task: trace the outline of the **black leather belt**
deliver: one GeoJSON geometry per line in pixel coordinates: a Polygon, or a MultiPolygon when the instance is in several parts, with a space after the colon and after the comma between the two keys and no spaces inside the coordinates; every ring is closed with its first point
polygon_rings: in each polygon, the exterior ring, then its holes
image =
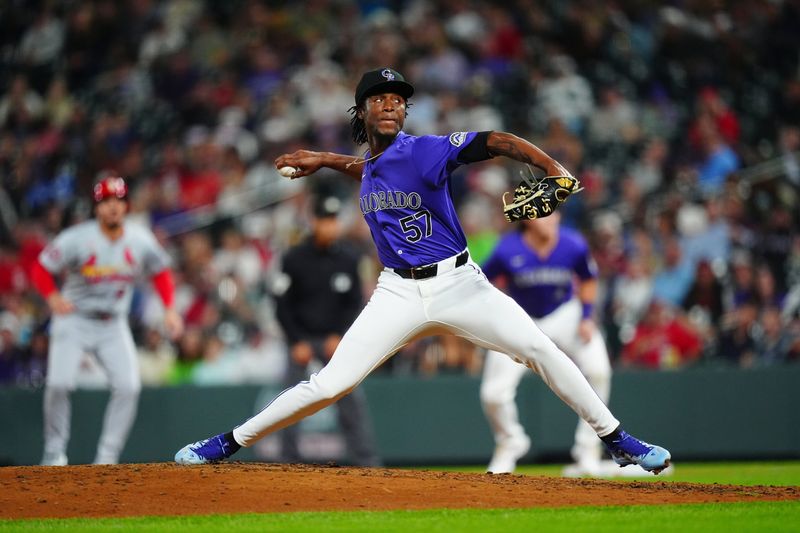
{"type": "Polygon", "coordinates": [[[94,320],[109,320],[116,317],[118,314],[110,312],[94,311],[88,311],[80,313],[83,317],[94,320]]]}
{"type": "MultiPolygon", "coordinates": [[[[438,274],[438,263],[409,269],[400,269],[396,268],[392,270],[403,278],[419,280],[433,277],[438,274]]],[[[466,250],[456,257],[455,268],[460,267],[467,263],[470,254],[466,250]]]]}

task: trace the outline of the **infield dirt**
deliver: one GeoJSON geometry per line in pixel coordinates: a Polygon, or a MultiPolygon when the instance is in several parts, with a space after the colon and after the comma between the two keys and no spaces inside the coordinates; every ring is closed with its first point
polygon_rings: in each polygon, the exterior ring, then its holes
{"type": "Polygon", "coordinates": [[[0,467],[0,518],[100,517],[353,510],[384,510],[553,507],[591,505],[650,505],[688,503],[800,500],[800,487],[745,486],[713,485],[671,482],[617,482],[600,480],[385,469],[248,463],[229,463],[201,466],[180,466],[169,463],[106,466],[26,467],[0,467]]]}

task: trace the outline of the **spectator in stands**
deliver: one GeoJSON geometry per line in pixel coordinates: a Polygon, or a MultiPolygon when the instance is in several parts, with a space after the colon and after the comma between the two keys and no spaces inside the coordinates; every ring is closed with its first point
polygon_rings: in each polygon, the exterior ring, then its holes
{"type": "Polygon", "coordinates": [[[243,382],[238,352],[227,350],[226,345],[217,335],[212,335],[207,338],[203,348],[202,358],[192,368],[190,382],[196,385],[211,386],[215,385],[236,384],[243,382]]]}
{"type": "Polygon", "coordinates": [[[666,88],[662,84],[653,83],[641,105],[640,125],[644,137],[651,140],[662,139],[666,142],[672,142],[680,131],[681,112],[679,108],[674,101],[670,98],[666,88]]]}
{"type": "Polygon", "coordinates": [[[760,330],[755,342],[754,350],[756,354],[756,360],[754,364],[758,366],[769,366],[782,364],[797,359],[800,354],[800,339],[795,332],[785,327],[781,319],[780,308],[773,306],[767,306],[762,309],[759,320],[760,330]]]}
{"type": "Polygon", "coordinates": [[[219,146],[213,143],[208,129],[203,126],[194,126],[188,131],[186,139],[186,172],[181,176],[180,187],[180,195],[181,207],[187,210],[214,205],[222,189],[223,183],[220,171],[222,159],[222,151],[219,146]]]}
{"type": "Polygon", "coordinates": [[[633,253],[628,259],[623,273],[619,276],[614,288],[614,294],[613,298],[615,322],[622,327],[634,327],[646,313],[652,299],[653,287],[653,280],[645,258],[633,253]]]}
{"type": "Polygon", "coordinates": [[[745,302],[756,299],[755,272],[752,262],[751,254],[745,250],[738,250],[733,253],[731,261],[730,274],[725,287],[724,299],[726,311],[733,309],[745,302]]]}
{"type": "Polygon", "coordinates": [[[657,137],[649,140],[646,144],[640,155],[627,169],[627,173],[632,179],[644,196],[653,193],[661,187],[664,181],[664,174],[666,163],[669,153],[669,148],[667,144],[663,139],[657,137]]]}
{"type": "Polygon", "coordinates": [[[726,181],[731,174],[740,168],[740,160],[733,148],[728,144],[716,125],[714,117],[707,113],[699,115],[697,124],[700,149],[699,156],[694,167],[696,175],[696,183],[701,193],[705,196],[714,196],[720,194],[726,181]]]}
{"type": "Polygon", "coordinates": [[[575,169],[581,168],[583,162],[584,148],[582,143],[579,137],[571,132],[560,118],[554,117],[548,121],[544,136],[536,140],[537,145],[544,151],[563,163],[566,168],[575,169]]]}
{"type": "Polygon", "coordinates": [[[22,264],[20,255],[18,251],[10,248],[0,247],[0,295],[16,293],[22,293],[24,289],[28,286],[28,280],[25,265],[22,264]]]}
{"type": "Polygon", "coordinates": [[[38,390],[44,387],[47,368],[47,357],[49,341],[49,337],[44,326],[39,326],[32,331],[30,340],[24,355],[22,362],[18,367],[16,382],[18,386],[31,389],[38,390]]]}
{"type": "Polygon", "coordinates": [[[749,368],[755,363],[756,353],[755,328],[757,324],[758,310],[754,300],[750,299],[741,302],[731,311],[724,315],[721,327],[721,335],[718,343],[716,356],[718,360],[744,368],[749,368]]]}
{"type": "Polygon", "coordinates": [[[779,133],[779,150],[783,166],[783,172],[787,181],[790,183],[800,192],[800,125],[789,125],[781,126],[779,133]]]}
{"type": "Polygon", "coordinates": [[[18,345],[17,338],[19,327],[19,320],[14,314],[9,311],[5,311],[0,314],[0,386],[11,385],[15,383],[18,374],[23,360],[23,353],[18,345]]]}
{"type": "Polygon", "coordinates": [[[723,287],[713,270],[711,264],[708,260],[702,260],[697,263],[694,281],[682,303],[683,309],[689,313],[695,310],[701,311],[707,318],[714,328],[718,328],[724,311],[723,302],[723,287]]]}
{"type": "Polygon", "coordinates": [[[711,122],[725,144],[735,148],[739,142],[741,130],[738,117],[723,98],[717,88],[705,85],[698,93],[695,106],[695,118],[690,125],[688,131],[688,136],[691,146],[699,152],[703,151],[705,142],[703,130],[706,126],[703,123],[706,117],[710,118],[711,122]]]}
{"type": "Polygon", "coordinates": [[[159,330],[152,328],[147,328],[144,333],[142,344],[138,351],[139,368],[142,382],[144,386],[162,386],[167,384],[176,361],[176,352],[172,344],[166,340],[159,330]]]}
{"type": "Polygon", "coordinates": [[[781,308],[784,302],[785,294],[777,288],[775,278],[771,270],[765,265],[761,265],[756,268],[754,285],[755,287],[755,292],[754,296],[758,306],[762,309],[773,307],[781,308]]]}
{"type": "Polygon", "coordinates": [[[0,100],[0,127],[5,127],[13,130],[24,131],[32,126],[44,110],[44,103],[41,97],[34,89],[30,88],[26,75],[21,74],[14,77],[7,92],[0,100]]]}
{"type": "Polygon", "coordinates": [[[44,109],[43,114],[50,124],[60,130],[65,128],[71,121],[76,108],[76,104],[68,89],[65,78],[61,77],[54,78],[49,86],[44,104],[44,109]]]}
{"type": "Polygon", "coordinates": [[[545,77],[538,85],[536,92],[536,105],[535,114],[546,122],[556,118],[560,120],[567,128],[571,132],[579,135],[583,133],[588,119],[594,109],[594,101],[589,83],[578,71],[574,60],[567,55],[554,55],[549,58],[545,72],[545,77]]]}
{"type": "Polygon", "coordinates": [[[703,259],[719,264],[728,262],[731,256],[731,227],[723,212],[723,202],[718,198],[710,197],[705,199],[703,207],[693,204],[684,205],[678,215],[678,224],[682,239],[682,245],[685,252],[685,257],[692,265],[703,259]]]}
{"type": "Polygon", "coordinates": [[[232,276],[240,285],[243,290],[249,292],[262,280],[264,265],[258,251],[245,240],[241,232],[233,226],[223,232],[220,241],[221,246],[215,250],[211,265],[217,277],[232,276]]]}
{"type": "Polygon", "coordinates": [[[185,332],[178,342],[177,358],[168,378],[167,382],[171,385],[181,385],[191,383],[194,369],[203,358],[206,342],[206,338],[203,332],[199,327],[191,326],[186,328],[185,332]]]}
{"type": "Polygon", "coordinates": [[[669,304],[674,307],[679,307],[683,302],[694,281],[694,265],[683,256],[680,242],[674,237],[665,243],[663,265],[653,278],[653,297],[669,304]]]}
{"type": "Polygon", "coordinates": [[[53,68],[58,60],[64,40],[64,26],[62,22],[54,13],[53,7],[45,3],[40,9],[33,23],[22,36],[18,49],[22,60],[28,68],[41,77],[46,79],[46,72],[53,68]]]}
{"type": "Polygon", "coordinates": [[[653,369],[676,369],[689,365],[698,358],[702,345],[701,340],[696,332],[679,312],[654,298],[650,303],[642,319],[636,327],[633,338],[624,346],[621,359],[623,366],[653,369]]]}
{"type": "Polygon", "coordinates": [[[735,258],[734,250],[751,250],[755,249],[759,238],[757,234],[760,230],[758,221],[754,220],[744,198],[734,194],[729,194],[722,197],[723,205],[722,209],[723,217],[728,223],[731,249],[730,261],[735,258]]]}
{"type": "Polygon", "coordinates": [[[176,52],[185,45],[185,36],[181,28],[175,27],[168,27],[160,17],[154,21],[152,29],[146,34],[139,47],[138,56],[139,63],[142,67],[146,68],[150,67],[152,63],[162,57],[176,52]]]}
{"type": "Polygon", "coordinates": [[[766,219],[758,238],[755,252],[761,256],[774,276],[777,288],[781,292],[787,289],[786,283],[787,275],[786,265],[792,251],[793,241],[798,232],[798,228],[796,224],[796,207],[794,214],[785,206],[777,203],[769,207],[769,215],[766,219]]]}
{"type": "Polygon", "coordinates": [[[641,132],[638,124],[639,114],[636,104],[627,98],[617,85],[609,84],[600,89],[600,104],[594,108],[589,119],[588,135],[591,142],[606,145],[621,143],[633,146],[640,138],[641,132]]]}
{"type": "Polygon", "coordinates": [[[245,324],[243,344],[240,353],[240,361],[242,379],[244,383],[255,383],[262,384],[267,383],[278,385],[284,382],[288,361],[288,356],[285,343],[279,337],[276,332],[267,333],[255,323],[245,324]]]}

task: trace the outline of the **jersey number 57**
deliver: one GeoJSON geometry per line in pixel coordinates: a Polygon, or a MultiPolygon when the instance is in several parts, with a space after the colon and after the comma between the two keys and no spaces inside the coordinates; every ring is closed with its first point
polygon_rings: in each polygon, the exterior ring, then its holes
{"type": "Polygon", "coordinates": [[[432,233],[431,217],[430,212],[425,209],[414,214],[398,219],[404,234],[407,234],[406,240],[412,243],[418,242],[424,237],[430,237],[432,233]]]}

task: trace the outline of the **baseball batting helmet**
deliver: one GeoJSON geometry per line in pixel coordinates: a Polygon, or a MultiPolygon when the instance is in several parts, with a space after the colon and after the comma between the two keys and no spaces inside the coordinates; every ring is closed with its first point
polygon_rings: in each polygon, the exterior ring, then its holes
{"type": "Polygon", "coordinates": [[[93,191],[94,201],[98,203],[108,198],[112,197],[120,199],[126,199],[127,197],[128,189],[124,179],[118,176],[109,176],[98,182],[94,187],[93,191]]]}

